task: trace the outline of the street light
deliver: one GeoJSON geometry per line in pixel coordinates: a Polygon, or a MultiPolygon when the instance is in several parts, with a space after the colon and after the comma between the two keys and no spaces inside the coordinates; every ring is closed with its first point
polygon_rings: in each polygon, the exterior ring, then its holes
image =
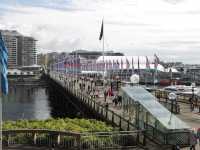
{"type": "Polygon", "coordinates": [[[170,101],[171,99],[171,110],[170,119],[168,123],[170,125],[171,124],[172,114],[173,110],[173,106],[174,102],[176,102],[177,95],[175,93],[171,92],[172,93],[169,93],[168,97],[170,101]]]}

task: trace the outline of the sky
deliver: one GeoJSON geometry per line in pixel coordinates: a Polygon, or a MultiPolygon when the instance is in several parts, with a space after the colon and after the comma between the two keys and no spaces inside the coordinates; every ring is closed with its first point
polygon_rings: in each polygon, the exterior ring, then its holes
{"type": "Polygon", "coordinates": [[[33,36],[37,41],[37,45],[38,51],[43,53],[56,51],[59,52],[70,52],[77,49],[98,50],[102,50],[102,41],[99,41],[99,37],[102,19],[104,18],[104,26],[105,50],[112,50],[125,53],[125,55],[153,56],[155,54],[165,61],[181,61],[185,63],[200,63],[199,55],[200,56],[200,0],[0,0],[0,29],[8,29],[17,30],[21,33],[28,36],[33,36]]]}

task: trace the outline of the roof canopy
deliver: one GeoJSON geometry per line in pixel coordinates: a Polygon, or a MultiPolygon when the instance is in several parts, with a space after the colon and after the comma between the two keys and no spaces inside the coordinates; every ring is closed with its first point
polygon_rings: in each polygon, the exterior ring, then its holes
{"type": "Polygon", "coordinates": [[[122,89],[132,100],[137,102],[141,105],[157,120],[167,129],[171,130],[180,129],[189,129],[189,127],[182,121],[173,114],[167,110],[164,106],[160,104],[156,98],[150,93],[143,88],[139,86],[125,86],[127,87],[122,87],[122,89]]]}

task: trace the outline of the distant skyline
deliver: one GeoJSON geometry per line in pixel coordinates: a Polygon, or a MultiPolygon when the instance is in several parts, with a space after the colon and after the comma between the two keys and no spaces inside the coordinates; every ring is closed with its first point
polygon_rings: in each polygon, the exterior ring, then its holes
{"type": "Polygon", "coordinates": [[[37,46],[40,52],[51,52],[55,51],[59,52],[63,51],[68,52],[78,49],[95,50],[102,50],[102,43],[98,40],[100,31],[102,18],[104,17],[105,39],[105,50],[113,50],[122,52],[126,55],[142,55],[153,56],[155,52],[162,60],[171,61],[181,61],[185,63],[191,63],[200,64],[199,55],[200,57],[200,0],[114,0],[32,0],[1,0],[0,7],[0,29],[6,29],[17,30],[21,33],[33,37],[38,40],[37,46]]]}

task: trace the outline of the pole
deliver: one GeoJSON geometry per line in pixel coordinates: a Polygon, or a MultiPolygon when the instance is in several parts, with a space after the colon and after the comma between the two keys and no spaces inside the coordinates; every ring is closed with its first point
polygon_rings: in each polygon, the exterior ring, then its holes
{"type": "Polygon", "coordinates": [[[104,36],[104,32],[105,28],[104,23],[104,17],[103,19],[103,43],[102,47],[103,51],[103,66],[104,64],[103,69],[103,81],[105,78],[105,63],[104,60],[105,62],[104,58],[105,54],[104,45],[104,39],[105,41],[104,36]]]}

